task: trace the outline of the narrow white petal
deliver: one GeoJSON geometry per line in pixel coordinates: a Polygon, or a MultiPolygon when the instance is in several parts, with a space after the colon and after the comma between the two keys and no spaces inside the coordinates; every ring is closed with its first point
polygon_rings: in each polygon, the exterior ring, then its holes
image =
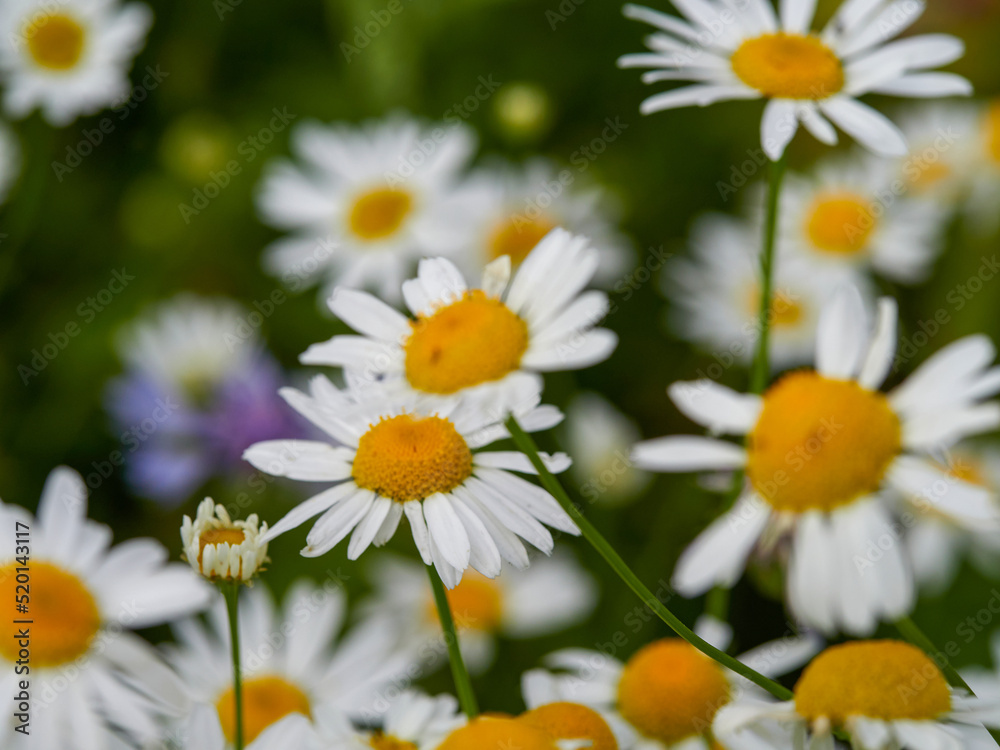
{"type": "Polygon", "coordinates": [[[932,510],[950,517],[971,529],[982,529],[997,528],[1000,523],[1000,509],[995,502],[993,493],[985,487],[963,481],[939,469],[925,460],[912,456],[900,456],[893,462],[888,474],[888,481],[912,498],[918,509],[932,510]]]}
{"type": "Polygon", "coordinates": [[[668,394],[683,414],[716,434],[744,435],[752,431],[760,415],[763,404],[761,397],[750,394],[742,394],[707,379],[690,382],[680,382],[672,384],[668,389],[668,394]]]}
{"type": "Polygon", "coordinates": [[[850,379],[857,375],[867,348],[868,338],[868,322],[863,300],[857,286],[845,285],[838,289],[822,309],[817,334],[816,368],[824,376],[839,379],[850,379]]]}
{"type": "Polygon", "coordinates": [[[716,84],[697,84],[654,95],[643,101],[640,107],[640,112],[646,115],[669,109],[696,106],[705,107],[722,100],[737,99],[755,99],[760,98],[759,92],[744,86],[716,84]]]}
{"type": "Polygon", "coordinates": [[[840,128],[854,138],[862,145],[880,156],[891,157],[902,157],[907,155],[908,147],[904,135],[888,118],[867,105],[845,96],[838,96],[825,101],[820,104],[821,111],[840,128]]]}
{"type": "Polygon", "coordinates": [[[809,32],[816,10],[817,0],[781,0],[780,13],[781,22],[783,29],[786,33],[804,34],[809,32]]]}
{"type": "Polygon", "coordinates": [[[738,469],[746,465],[747,455],[742,447],[729,442],[696,436],[669,436],[637,443],[632,450],[632,459],[638,468],[663,472],[688,472],[692,471],[738,469]]]}
{"type": "Polygon", "coordinates": [[[871,89],[872,93],[904,97],[919,98],[939,98],[955,96],[971,96],[974,91],[972,84],[965,78],[956,74],[940,72],[925,73],[908,75],[871,89]]]}
{"type": "Polygon", "coordinates": [[[352,482],[346,482],[318,494],[301,503],[291,510],[280,520],[268,529],[267,533],[261,537],[261,542],[268,542],[276,538],[280,535],[299,526],[308,520],[325,511],[333,505],[357,491],[357,486],[352,482]]]}
{"type": "Polygon", "coordinates": [[[352,470],[353,450],[316,441],[298,440],[276,440],[257,443],[246,449],[242,457],[256,468],[271,475],[306,481],[337,481],[350,478],[352,470]]]}
{"type": "Polygon", "coordinates": [[[353,289],[337,288],[329,301],[329,306],[333,313],[356,331],[384,341],[397,341],[409,332],[409,320],[403,315],[371,294],[353,289]]]}
{"type": "Polygon", "coordinates": [[[470,540],[460,519],[448,498],[440,493],[427,498],[423,501],[425,517],[430,535],[438,546],[445,560],[456,569],[464,570],[469,566],[471,550],[470,540]]]}
{"type": "Polygon", "coordinates": [[[788,145],[797,133],[799,120],[797,114],[797,103],[791,100],[778,98],[769,100],[765,108],[761,124],[761,142],[765,152],[772,161],[778,161],[784,153],[788,145]]]}

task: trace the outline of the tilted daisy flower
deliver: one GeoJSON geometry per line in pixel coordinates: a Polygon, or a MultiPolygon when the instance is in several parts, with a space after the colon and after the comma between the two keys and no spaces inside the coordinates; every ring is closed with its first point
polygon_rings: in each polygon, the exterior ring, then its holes
{"type": "Polygon", "coordinates": [[[398,301],[400,286],[420,256],[456,253],[468,245],[471,214],[468,198],[456,192],[457,182],[476,145],[472,130],[463,125],[427,124],[409,117],[395,116],[361,125],[304,123],[292,129],[291,148],[299,163],[280,159],[265,173],[256,205],[264,221],[275,228],[293,232],[266,248],[264,262],[267,271],[300,287],[307,280],[320,281],[327,296],[335,285],[373,287],[385,298],[398,301]]]}
{"type": "Polygon", "coordinates": [[[761,396],[736,393],[709,380],[674,384],[668,392],[684,414],[718,434],[747,435],[746,447],[714,437],[666,437],[637,444],[633,455],[638,465],[658,471],[745,470],[744,491],[731,510],[705,530],[682,555],[674,572],[673,584],[685,597],[704,593],[715,585],[730,586],[740,577],[753,550],[763,554],[787,551],[786,597],[796,619],[823,632],[871,633],[880,619],[894,620],[909,612],[914,600],[914,584],[886,494],[900,491],[919,496],[937,511],[968,525],[995,526],[1000,520],[990,492],[950,477],[929,459],[935,452],[968,436],[994,429],[1000,422],[1000,404],[982,401],[1000,390],[1000,369],[988,369],[997,352],[985,336],[971,336],[947,346],[927,360],[905,382],[885,396],[877,390],[894,366],[897,309],[892,298],[882,298],[873,331],[858,291],[845,286],[825,308],[819,323],[815,370],[797,370],[779,379],[761,396]]]}
{"type": "MultiPolygon", "coordinates": [[[[246,743],[245,750],[284,750],[289,747],[298,750],[323,750],[321,742],[309,720],[300,714],[292,714],[278,721],[265,730],[255,739],[246,743]]],[[[182,731],[178,733],[181,747],[185,750],[229,750],[232,746],[226,737],[217,712],[213,707],[205,705],[196,706],[182,731]]]]}
{"type": "MultiPolygon", "coordinates": [[[[279,612],[264,585],[243,591],[240,602],[241,658],[243,673],[244,736],[248,744],[287,715],[299,714],[312,720],[325,711],[339,711],[352,715],[368,715],[382,701],[382,693],[411,670],[411,657],[398,648],[399,636],[396,626],[385,620],[365,619],[334,643],[346,620],[347,601],[340,581],[330,576],[322,585],[302,580],[291,587],[279,612]]],[[[227,741],[234,742],[236,725],[229,629],[224,600],[220,595],[208,615],[207,624],[195,618],[173,626],[177,642],[163,647],[185,686],[190,704],[213,705],[227,741]]]]}
{"type": "Polygon", "coordinates": [[[458,268],[445,258],[425,259],[419,265],[418,277],[403,284],[403,295],[415,321],[364,292],[338,288],[329,303],[334,313],[361,335],[341,335],[311,347],[300,357],[304,364],[341,366],[370,381],[387,375],[400,377],[414,392],[446,399],[457,395],[483,399],[503,410],[515,408],[528,383],[541,390],[541,372],[586,368],[607,358],[618,343],[615,333],[595,326],[609,310],[608,295],[598,291],[584,291],[599,263],[599,255],[585,239],[556,228],[535,247],[511,278],[510,258],[506,255],[486,267],[480,287],[470,289],[458,268]]]}
{"type": "Polygon", "coordinates": [[[888,279],[910,284],[925,280],[933,262],[944,248],[944,235],[950,215],[946,206],[893,187],[894,174],[884,160],[865,155],[854,158],[838,158],[819,165],[810,176],[790,175],[781,194],[780,229],[783,236],[782,247],[790,253],[800,254],[819,276],[845,267],[871,269],[888,279]]]}
{"type": "MultiPolygon", "coordinates": [[[[533,560],[529,569],[519,570],[507,564],[496,578],[491,579],[472,571],[466,571],[460,583],[448,592],[448,599],[459,634],[460,643],[467,666],[472,672],[482,672],[494,662],[497,637],[516,639],[540,637],[561,631],[584,620],[593,610],[597,602],[597,592],[594,580],[568,552],[556,552],[552,557],[533,560]]],[[[376,592],[369,611],[406,623],[406,638],[417,652],[435,664],[441,664],[448,657],[433,597],[422,565],[391,557],[377,558],[371,572],[376,592]]]]}
{"type": "Polygon", "coordinates": [[[17,138],[9,127],[0,120],[0,206],[5,202],[12,187],[15,183],[20,173],[21,165],[20,147],[17,138]]]}
{"type": "Polygon", "coordinates": [[[32,709],[29,737],[15,731],[15,721],[8,715],[0,724],[0,745],[15,750],[43,747],[69,750],[114,747],[120,736],[136,744],[157,737],[166,711],[160,700],[168,671],[147,642],[128,632],[175,620],[207,606],[211,590],[184,564],[167,562],[168,550],[152,539],[131,539],[111,548],[112,530],[87,518],[87,489],[78,473],[63,467],[53,470],[44,487],[36,518],[19,506],[0,503],[0,523],[6,531],[0,540],[0,594],[14,612],[15,602],[24,602],[24,614],[4,617],[0,641],[0,687],[8,697],[17,694],[25,663],[30,670],[32,709]],[[30,630],[28,652],[22,652],[17,636],[21,627],[30,630]],[[30,587],[28,601],[17,599],[30,587]]]}
{"type": "MultiPolygon", "coordinates": [[[[709,373],[720,367],[719,374],[735,362],[746,365],[751,362],[760,333],[760,231],[749,222],[719,214],[710,214],[700,218],[692,228],[689,241],[690,255],[669,261],[662,278],[664,293],[673,305],[667,320],[678,336],[711,352],[717,362],[709,366],[709,373]]],[[[845,279],[859,286],[866,298],[871,296],[868,283],[857,273],[845,268],[842,273],[819,273],[801,258],[791,257],[779,246],[774,272],[774,286],[770,317],[770,354],[773,367],[779,369],[807,362],[814,351],[817,324],[822,307],[845,279]]]]}
{"type": "Polygon", "coordinates": [[[457,700],[449,695],[431,697],[412,690],[407,690],[392,699],[380,720],[377,729],[358,729],[339,712],[327,712],[317,717],[318,732],[325,746],[334,750],[434,750],[447,735],[465,723],[465,718],[459,713],[457,700]]]}
{"type": "Polygon", "coordinates": [[[925,9],[921,0],[903,6],[890,0],[845,0],[821,34],[812,31],[817,0],[780,0],[777,16],[770,0],[748,0],[738,3],[715,0],[673,0],[684,19],[637,5],[625,5],[625,15],[658,28],[646,41],[649,52],[622,56],[619,66],[652,69],[642,77],[644,82],[691,81],[695,83],[648,97],[640,107],[644,114],[693,105],[706,106],[722,100],[768,99],[762,121],[762,146],[772,161],[780,158],[801,124],[820,141],[833,146],[838,141],[835,125],[870,150],[885,157],[906,154],[906,141],[897,127],[886,117],[857,99],[869,93],[922,98],[971,94],[971,84],[955,74],[932,71],[961,57],[965,49],[960,39],[938,33],[890,41],[914,23],[925,9]]]}
{"type": "Polygon", "coordinates": [[[91,114],[125,99],[130,91],[128,72],[134,58],[144,45],[153,17],[147,5],[139,3],[120,4],[117,0],[63,0],[53,3],[42,0],[5,0],[0,9],[0,79],[4,85],[3,106],[11,117],[21,117],[39,107],[48,121],[57,126],[67,125],[79,116],[91,114]]]}
{"type": "Polygon", "coordinates": [[[720,709],[713,727],[724,745],[729,737],[736,741],[743,735],[755,733],[762,720],[769,726],[778,721],[793,728],[796,748],[806,747],[806,731],[811,735],[808,746],[817,750],[831,750],[835,747],[834,730],[845,730],[850,734],[852,747],[862,750],[886,750],[903,747],[919,750],[960,750],[969,746],[964,739],[964,726],[1000,725],[995,709],[961,691],[952,689],[934,661],[917,647],[900,641],[877,640],[851,642],[830,647],[814,659],[805,670],[795,687],[793,700],[781,703],[758,699],[746,699],[720,709]]]}
{"type": "Polygon", "coordinates": [[[184,555],[194,570],[209,580],[249,583],[267,561],[267,543],[261,540],[268,528],[266,523],[260,525],[257,515],[253,513],[246,521],[232,521],[226,509],[209,498],[205,498],[198,508],[194,522],[189,516],[184,515],[181,533],[184,555]]]}
{"type": "MultiPolygon", "coordinates": [[[[332,437],[336,445],[317,441],[267,441],[248,448],[244,457],[262,472],[300,480],[338,483],[297,506],[267,532],[266,542],[323,513],[309,533],[303,556],[322,556],[349,535],[348,558],[355,561],[370,545],[384,546],[395,533],[404,514],[407,518],[414,541],[425,564],[435,566],[448,588],[454,588],[470,566],[491,579],[500,573],[503,560],[522,570],[530,563],[522,539],[548,554],[555,545],[546,525],[573,535],[580,531],[550,494],[514,473],[534,474],[534,469],[523,454],[510,451],[482,451],[485,446],[509,436],[500,415],[488,413],[478,405],[454,400],[444,409],[392,384],[340,390],[322,375],[312,379],[309,395],[287,388],[280,393],[296,410],[332,437]]],[[[534,431],[551,428],[563,417],[552,407],[536,407],[539,396],[531,383],[516,399],[523,406],[519,417],[525,430],[534,431]]],[[[552,471],[564,471],[570,463],[564,454],[543,457],[552,471]]]]}

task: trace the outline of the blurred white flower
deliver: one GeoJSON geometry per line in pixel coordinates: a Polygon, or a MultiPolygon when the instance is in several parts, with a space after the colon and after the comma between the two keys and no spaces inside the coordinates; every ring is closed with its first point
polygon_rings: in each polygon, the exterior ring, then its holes
{"type": "Polygon", "coordinates": [[[317,729],[325,750],[435,750],[445,736],[464,723],[464,717],[459,713],[457,700],[449,695],[430,697],[414,690],[406,690],[391,700],[377,728],[357,729],[343,714],[328,711],[316,716],[317,729]]]}

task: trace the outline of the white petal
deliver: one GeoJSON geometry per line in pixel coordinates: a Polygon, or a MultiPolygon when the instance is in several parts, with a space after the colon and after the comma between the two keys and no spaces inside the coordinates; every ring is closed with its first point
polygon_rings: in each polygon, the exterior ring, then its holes
{"type": "Polygon", "coordinates": [[[423,504],[419,501],[411,501],[403,504],[403,508],[410,524],[412,536],[423,561],[427,565],[432,565],[433,561],[431,556],[429,534],[423,513],[423,504]]]}
{"type": "Polygon", "coordinates": [[[759,92],[744,86],[717,84],[697,84],[680,88],[654,95],[643,101],[640,107],[640,112],[645,115],[668,109],[687,107],[695,105],[705,107],[722,100],[737,99],[753,99],[760,98],[759,92]]]}
{"type": "Polygon", "coordinates": [[[811,104],[806,104],[801,106],[799,112],[799,116],[803,124],[816,139],[825,144],[830,146],[837,145],[839,139],[836,130],[830,122],[823,116],[815,105],[811,104]]]}
{"type": "Polygon", "coordinates": [[[246,449],[242,457],[256,468],[274,476],[281,476],[304,481],[337,481],[350,478],[352,471],[353,450],[316,441],[296,440],[275,440],[257,443],[246,449]]]}
{"type": "Polygon", "coordinates": [[[924,460],[911,456],[899,456],[889,469],[888,479],[892,484],[913,498],[919,510],[922,505],[930,504],[934,510],[958,521],[971,529],[996,527],[1000,522],[1000,509],[995,503],[993,493],[985,487],[965,482],[940,470],[924,460]]]}
{"type": "Polygon", "coordinates": [[[683,414],[701,425],[706,427],[714,434],[726,434],[743,435],[752,431],[760,415],[763,404],[761,397],[750,394],[742,394],[706,379],[697,381],[673,383],[668,389],[668,394],[683,414]]]}
{"type": "Polygon", "coordinates": [[[344,539],[367,514],[376,499],[375,493],[368,490],[359,490],[358,492],[327,511],[312,528],[307,537],[307,546],[302,552],[303,556],[316,557],[326,553],[344,539]]]}
{"type": "Polygon", "coordinates": [[[844,285],[838,289],[822,309],[817,334],[816,368],[824,376],[839,379],[851,379],[858,373],[867,348],[868,338],[868,322],[863,300],[859,291],[854,285],[844,285]]]}
{"type": "Polygon", "coordinates": [[[368,549],[389,513],[394,501],[383,497],[378,497],[369,509],[366,515],[355,528],[350,541],[347,555],[349,560],[357,560],[364,551],[368,549]]]}
{"type": "Polygon", "coordinates": [[[839,127],[854,138],[862,145],[880,156],[891,157],[902,157],[907,155],[908,151],[906,140],[901,131],[886,117],[872,108],[853,99],[843,96],[839,96],[823,101],[820,105],[821,111],[839,127]]]}
{"type": "Polygon", "coordinates": [[[746,451],[740,446],[716,439],[694,436],[669,436],[637,443],[632,450],[631,459],[639,468],[663,472],[686,472],[704,470],[715,470],[738,469],[746,465],[747,458],[746,451]]]}
{"type": "Polygon", "coordinates": [[[884,297],[879,300],[875,332],[857,380],[861,386],[870,390],[878,390],[888,375],[892,365],[896,347],[898,311],[895,299],[888,297],[884,297]]]}
{"type": "Polygon", "coordinates": [[[827,634],[836,633],[837,627],[834,605],[837,593],[835,564],[837,559],[833,535],[824,514],[816,511],[810,511],[800,516],[796,525],[786,580],[787,598],[792,612],[803,622],[827,634]]]}
{"type": "Polygon", "coordinates": [[[330,507],[358,490],[354,482],[346,482],[329,489],[301,503],[290,511],[261,537],[261,542],[269,542],[284,533],[298,527],[308,520],[325,511],[330,507]]]}
{"type": "Polygon", "coordinates": [[[469,566],[471,550],[470,540],[461,521],[451,503],[445,495],[439,493],[427,498],[423,501],[425,517],[430,535],[439,548],[445,560],[452,566],[459,570],[464,570],[469,566]]]}
{"type": "Polygon", "coordinates": [[[353,289],[337,288],[328,302],[331,311],[356,331],[380,340],[394,342],[408,334],[410,329],[410,321],[403,315],[371,294],[353,289]]]}
{"type": "Polygon", "coordinates": [[[798,129],[797,103],[791,100],[775,98],[769,101],[765,108],[761,124],[761,141],[765,152],[772,161],[778,161],[784,153],[788,145],[793,139],[798,129]]]}
{"type": "Polygon", "coordinates": [[[783,30],[787,33],[804,34],[809,32],[816,10],[817,0],[781,0],[780,17],[783,30]]]}
{"type": "Polygon", "coordinates": [[[916,98],[939,98],[955,96],[971,96],[974,90],[972,84],[965,78],[956,74],[940,72],[928,72],[930,73],[912,74],[872,88],[870,92],[887,95],[916,98]]]}

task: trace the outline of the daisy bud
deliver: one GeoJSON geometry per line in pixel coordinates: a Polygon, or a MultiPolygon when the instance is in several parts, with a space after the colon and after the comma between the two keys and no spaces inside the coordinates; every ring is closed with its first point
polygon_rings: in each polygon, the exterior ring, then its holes
{"type": "Polygon", "coordinates": [[[184,517],[181,532],[185,558],[199,574],[212,581],[249,582],[267,561],[267,542],[262,540],[268,528],[266,523],[260,524],[257,514],[253,514],[244,521],[233,521],[223,506],[215,504],[211,498],[206,498],[199,506],[194,522],[188,515],[184,517]]]}

